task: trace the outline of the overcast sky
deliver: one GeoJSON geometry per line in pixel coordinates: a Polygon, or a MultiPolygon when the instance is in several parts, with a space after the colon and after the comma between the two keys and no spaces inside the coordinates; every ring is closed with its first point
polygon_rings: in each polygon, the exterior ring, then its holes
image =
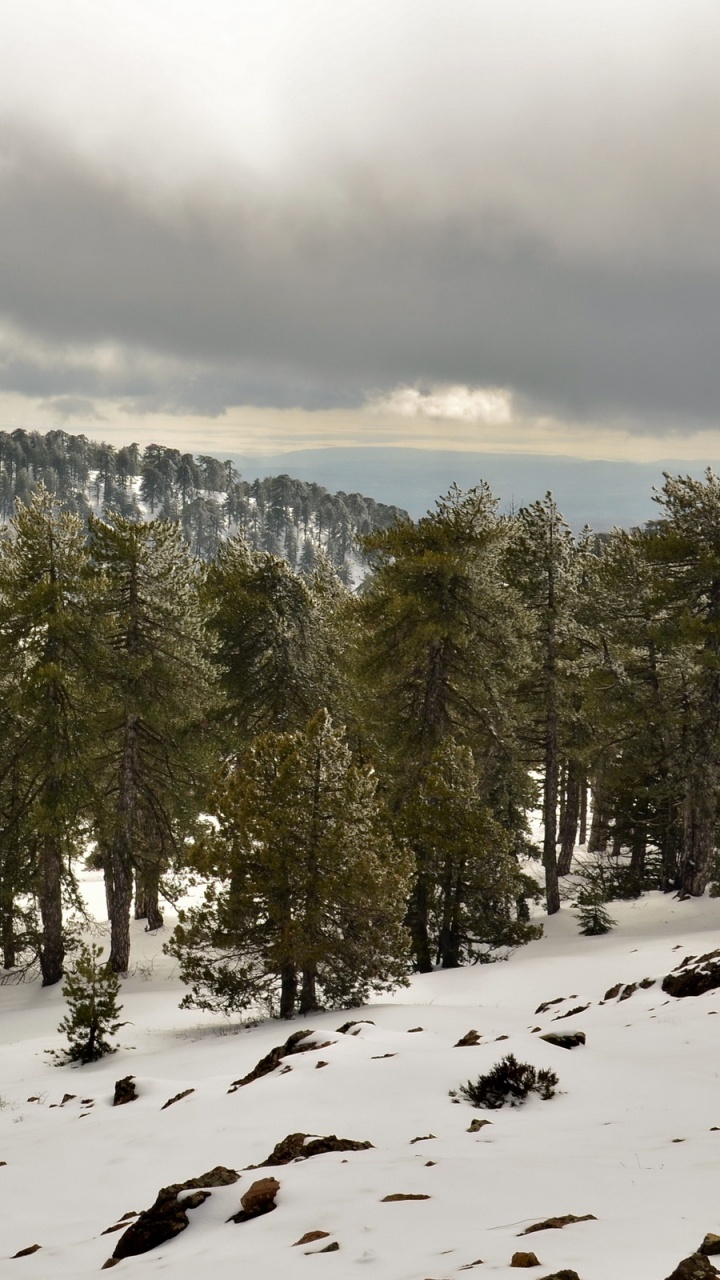
{"type": "Polygon", "coordinates": [[[61,425],[111,439],[183,439],[189,448],[257,453],[341,443],[565,453],[588,457],[720,459],[720,9],[716,0],[78,0],[4,0],[0,14],[0,427],[61,425]]]}

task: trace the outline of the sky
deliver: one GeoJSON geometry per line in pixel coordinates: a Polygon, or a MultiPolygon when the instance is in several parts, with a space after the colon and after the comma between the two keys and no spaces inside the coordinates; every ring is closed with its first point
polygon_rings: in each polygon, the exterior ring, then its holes
{"type": "Polygon", "coordinates": [[[350,445],[567,456],[650,462],[663,458],[720,461],[720,165],[720,4],[709,0],[322,0],[4,0],[0,16],[0,429],[61,427],[118,442],[159,440],[192,450],[257,454],[350,445]]]}

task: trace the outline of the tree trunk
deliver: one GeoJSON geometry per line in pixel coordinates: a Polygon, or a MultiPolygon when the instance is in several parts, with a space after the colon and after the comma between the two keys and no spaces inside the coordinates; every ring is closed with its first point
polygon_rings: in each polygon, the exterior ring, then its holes
{"type": "Polygon", "coordinates": [[[410,932],[416,968],[418,972],[431,972],[433,967],[430,946],[428,924],[428,915],[429,899],[427,877],[423,864],[424,860],[416,854],[417,879],[409,900],[407,917],[405,923],[410,932]]]}
{"type": "Polygon", "coordinates": [[[711,875],[715,853],[715,834],[717,818],[717,785],[716,770],[709,764],[690,780],[685,806],[680,890],[683,895],[700,896],[704,893],[711,875]]]}
{"type": "Polygon", "coordinates": [[[580,784],[580,803],[579,822],[578,845],[585,846],[587,839],[588,796],[587,778],[583,773],[580,784]]]}
{"type": "Polygon", "coordinates": [[[160,878],[159,867],[155,864],[142,863],[136,870],[135,877],[135,920],[147,919],[146,932],[151,932],[163,927],[164,920],[159,904],[159,882],[160,878]]]}
{"type": "Polygon", "coordinates": [[[587,847],[589,852],[596,853],[605,852],[610,836],[610,828],[606,797],[601,783],[599,781],[593,790],[593,804],[589,838],[587,847]]]}
{"type": "Polygon", "coordinates": [[[10,876],[5,865],[0,883],[0,943],[3,955],[3,969],[12,969],[16,963],[16,954],[14,920],[14,894],[10,876]]]}
{"type": "Polygon", "coordinates": [[[281,967],[280,976],[281,986],[280,1011],[280,1017],[286,1019],[292,1018],[295,1012],[297,992],[297,974],[295,966],[288,961],[281,967]]]}
{"type": "Polygon", "coordinates": [[[317,1010],[318,1006],[316,987],[317,975],[314,966],[305,966],[302,971],[302,975],[299,1005],[299,1011],[302,1016],[317,1010]]]}
{"type": "Polygon", "coordinates": [[[109,843],[105,865],[106,885],[111,930],[110,967],[115,973],[126,973],[129,967],[130,947],[130,918],[133,894],[133,869],[132,864],[133,842],[136,835],[138,728],[138,716],[131,714],[126,717],[115,830],[109,843]]]}
{"type": "Polygon", "coordinates": [[[459,889],[459,877],[455,877],[454,883],[452,860],[447,859],[444,870],[441,921],[438,939],[438,962],[443,969],[457,968],[461,964],[459,951],[460,943],[457,924],[459,905],[458,899],[459,889]]]}
{"type": "Polygon", "coordinates": [[[52,836],[45,836],[42,848],[39,891],[38,895],[43,933],[39,957],[43,986],[55,985],[63,976],[64,949],[62,923],[62,876],[63,862],[61,852],[52,836]]]}
{"type": "Polygon", "coordinates": [[[558,912],[560,908],[557,856],[557,814],[559,761],[558,756],[557,685],[555,619],[555,588],[554,573],[551,568],[549,575],[547,604],[548,608],[545,666],[546,694],[544,804],[544,826],[543,861],[545,870],[546,904],[548,916],[558,912]]]}
{"type": "Polygon", "coordinates": [[[564,813],[562,816],[560,832],[561,841],[558,865],[558,875],[563,876],[570,872],[576,839],[581,797],[582,772],[580,767],[576,761],[571,760],[568,765],[566,776],[566,796],[564,813]]]}

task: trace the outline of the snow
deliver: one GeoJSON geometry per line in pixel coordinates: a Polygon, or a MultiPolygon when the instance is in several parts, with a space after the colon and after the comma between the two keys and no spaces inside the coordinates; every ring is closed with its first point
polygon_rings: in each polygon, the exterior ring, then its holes
{"type": "MultiPolygon", "coordinates": [[[[165,934],[148,935],[134,925],[132,974],[123,983],[124,1027],[118,1054],[84,1068],[55,1067],[43,1051],[63,1045],[56,1028],[65,1007],[60,990],[31,984],[0,987],[0,1193],[0,1274],[58,1278],[96,1275],[120,1236],[101,1234],[124,1214],[150,1206],[161,1186],[201,1174],[219,1164],[242,1170],[265,1159],[277,1142],[293,1131],[372,1141],[373,1150],[322,1155],[279,1168],[243,1172],[238,1184],[213,1190],[180,1236],[147,1254],[120,1262],[117,1275],[225,1280],[240,1275],[267,1280],[366,1274],[381,1280],[449,1280],[478,1258],[484,1261],[472,1274],[509,1277],[515,1250],[534,1250],[542,1263],[535,1276],[572,1267],[583,1280],[661,1280],[712,1231],[720,1232],[720,1135],[719,1038],[720,991],[679,1001],[663,995],[659,980],[685,957],[720,947],[720,900],[679,901],[654,893],[637,901],[611,904],[618,928],[601,938],[580,938],[572,912],[565,909],[546,923],[546,935],[501,963],[415,977],[411,986],[362,1010],[319,1014],[309,1019],[249,1026],[177,1007],[183,991],[172,962],[161,954],[165,934]],[[559,1093],[552,1099],[486,1113],[453,1101],[448,1092],[496,1063],[507,1052],[559,1074],[559,1093]],[[230,1094],[227,1089],[272,1048],[301,1027],[313,1027],[319,1048],[289,1057],[277,1070],[230,1094]],[[242,1224],[227,1223],[252,1181],[268,1173],[280,1181],[276,1212],[242,1224]],[[526,1225],[563,1214],[594,1214],[596,1219],[517,1238],[526,1225]],[[539,1041],[538,1026],[544,1031],[584,1030],[588,1044],[570,1051],[539,1041]],[[659,982],[623,1001],[600,1002],[609,986],[650,978],[659,982]],[[111,1106],[115,1079],[134,1075],[139,1099],[118,1109],[111,1106]],[[305,1231],[329,1231],[329,1238],[292,1249],[305,1231]],[[471,1027],[482,1033],[478,1047],[453,1047],[471,1027]],[[428,1195],[428,1200],[380,1203],[393,1193],[428,1195]],[[336,1030],[349,1018],[372,1018],[344,1035],[336,1030]],[[3,1260],[37,1242],[40,1251],[12,1263],[3,1260]],[[566,1009],[590,1003],[586,1012],[554,1022],[566,1009]],[[190,1087],[195,1091],[163,1111],[167,1099],[190,1087]],[[474,1117],[492,1121],[475,1134],[466,1132],[474,1117]],[[559,997],[565,1001],[536,1016],[539,1003],[559,997]],[[311,1256],[333,1240],[341,1247],[321,1258],[311,1256]]],[[[101,885],[90,876],[87,897],[102,911],[101,885]]]]}

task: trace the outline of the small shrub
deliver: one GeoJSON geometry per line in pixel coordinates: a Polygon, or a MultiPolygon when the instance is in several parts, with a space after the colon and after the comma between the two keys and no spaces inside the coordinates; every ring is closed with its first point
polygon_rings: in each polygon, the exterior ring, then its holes
{"type": "Polygon", "coordinates": [[[461,1085],[459,1091],[465,1099],[477,1108],[497,1109],[506,1104],[513,1106],[521,1105],[531,1092],[536,1092],[545,1101],[554,1096],[558,1080],[555,1073],[547,1069],[536,1070],[531,1064],[518,1062],[513,1054],[508,1054],[487,1073],[478,1077],[477,1081],[461,1085]]]}
{"type": "Polygon", "coordinates": [[[108,1037],[114,1036],[125,1023],[118,1021],[122,1007],[116,1002],[120,987],[119,978],[107,965],[100,965],[103,948],[94,944],[90,947],[82,944],[73,968],[67,974],[62,990],[68,1004],[68,1012],[57,1029],[67,1035],[68,1047],[63,1053],[52,1053],[60,1066],[74,1061],[84,1065],[116,1051],[117,1047],[109,1042],[108,1037]]]}

